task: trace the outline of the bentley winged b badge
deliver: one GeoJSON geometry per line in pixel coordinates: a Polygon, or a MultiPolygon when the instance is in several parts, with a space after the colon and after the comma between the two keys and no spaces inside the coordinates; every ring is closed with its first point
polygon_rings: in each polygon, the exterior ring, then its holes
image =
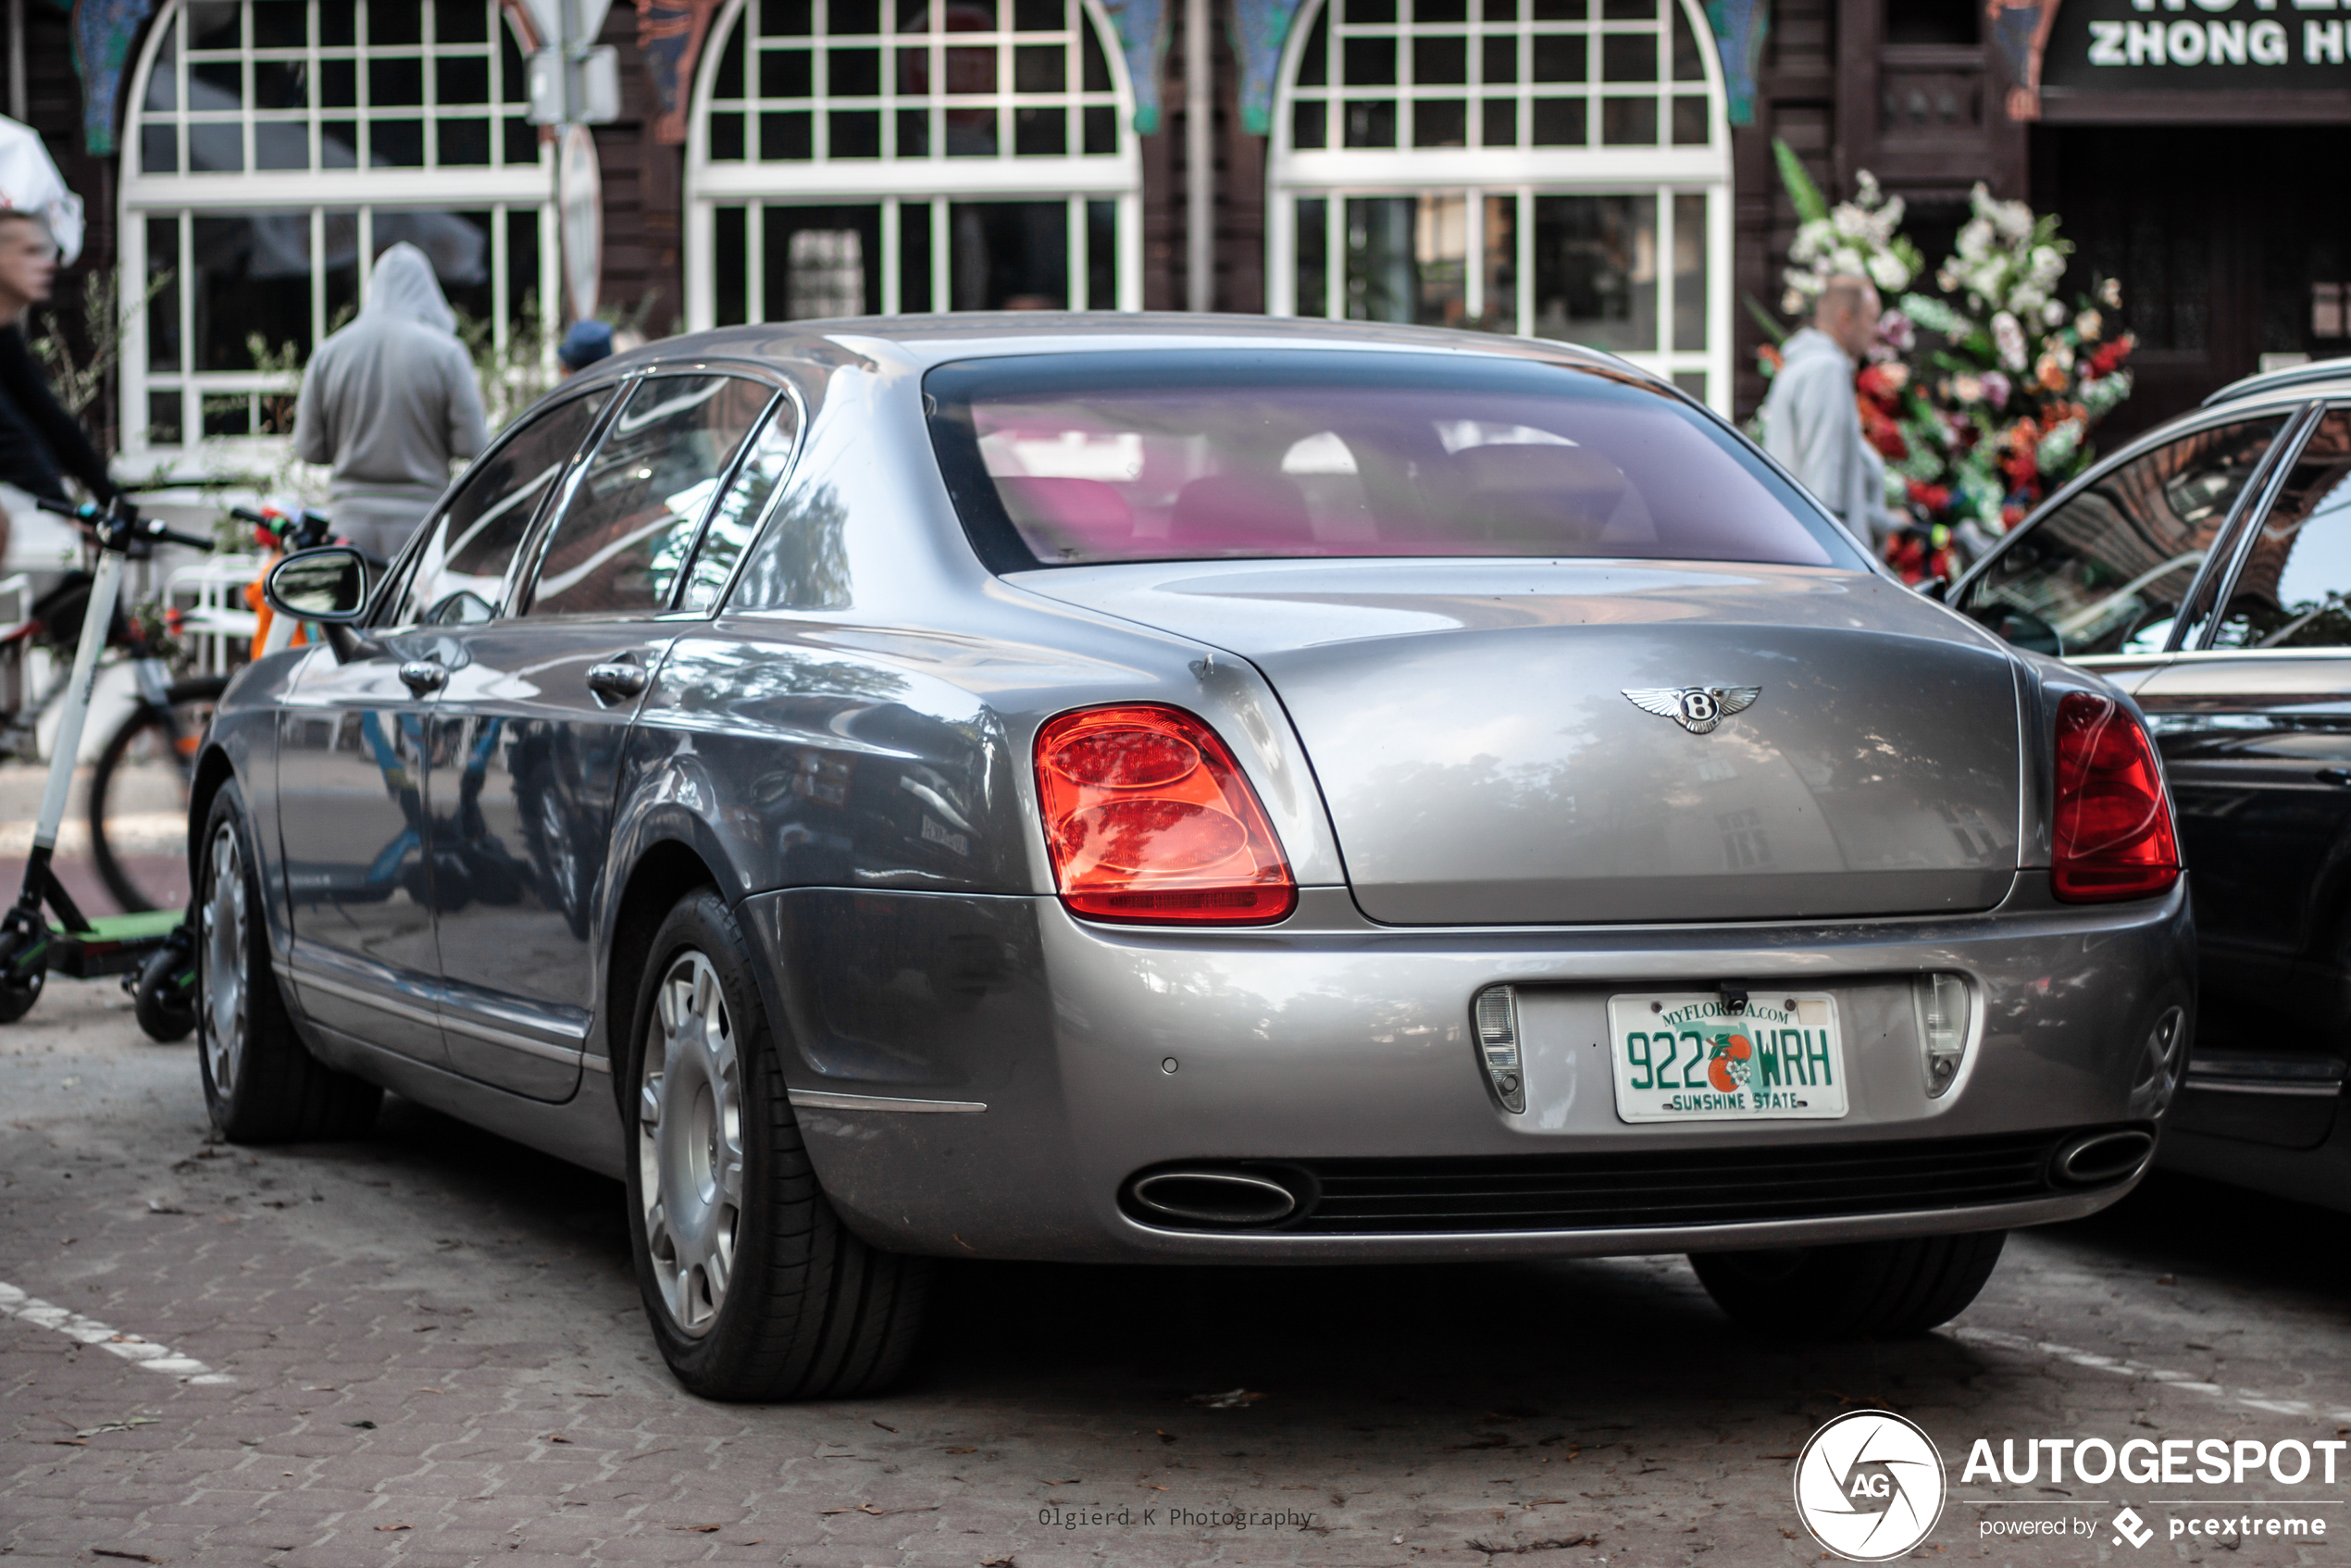
{"type": "Polygon", "coordinates": [[[1703,735],[1714,731],[1722,718],[1740,713],[1759,700],[1760,687],[1712,687],[1623,689],[1622,694],[1643,711],[1674,719],[1688,732],[1703,735]]]}

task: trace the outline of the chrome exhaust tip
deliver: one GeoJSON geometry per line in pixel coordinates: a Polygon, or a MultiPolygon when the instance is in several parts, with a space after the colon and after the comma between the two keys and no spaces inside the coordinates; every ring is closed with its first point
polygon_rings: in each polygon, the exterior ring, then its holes
{"type": "Polygon", "coordinates": [[[1173,1220],[1188,1226],[1224,1228],[1250,1228],[1275,1225],[1296,1214],[1302,1206],[1300,1194],[1274,1176],[1234,1170],[1177,1168],[1157,1171],[1136,1179],[1129,1190],[1132,1202],[1148,1219],[1173,1220]]]}
{"type": "Polygon", "coordinates": [[[2152,1155],[2156,1141],[2152,1134],[2139,1129],[2120,1129],[2091,1134],[2075,1139],[2061,1147],[2053,1159],[2053,1175],[2060,1183],[2080,1187],[2108,1185],[2134,1176],[2152,1155]]]}

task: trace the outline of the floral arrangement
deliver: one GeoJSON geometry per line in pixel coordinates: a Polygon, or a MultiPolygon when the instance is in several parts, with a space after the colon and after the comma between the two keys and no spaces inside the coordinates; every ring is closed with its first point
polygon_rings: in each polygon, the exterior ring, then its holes
{"type": "MultiPolygon", "coordinates": [[[[2058,293],[2073,246],[2059,235],[2059,218],[1974,188],[1970,218],[1934,279],[1940,296],[1905,290],[1922,270],[1918,250],[1898,232],[1903,205],[1863,172],[1857,200],[1830,208],[1785,143],[1775,143],[1781,172],[1802,221],[1786,272],[1783,308],[1792,315],[1807,307],[1832,273],[1862,273],[1897,302],[1881,316],[1878,342],[1857,377],[1856,393],[1864,436],[1887,461],[1888,508],[1912,521],[1888,543],[1887,558],[1909,580],[1955,575],[2036,504],[2089,464],[2094,427],[2130,394],[2132,334],[2108,332],[2107,313],[2121,306],[2119,283],[2108,278],[2068,302],[2058,293]]],[[[1765,375],[1777,369],[1776,349],[1764,350],[1765,375]]]]}

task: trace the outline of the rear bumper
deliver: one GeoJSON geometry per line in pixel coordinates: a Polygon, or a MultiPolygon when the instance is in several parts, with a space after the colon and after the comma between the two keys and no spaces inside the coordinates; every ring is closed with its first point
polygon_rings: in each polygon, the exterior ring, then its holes
{"type": "Polygon", "coordinates": [[[1753,1207],[1680,1208],[1665,1225],[1575,1205],[1575,1224],[1498,1220],[1492,1228],[1189,1230],[1142,1223],[1120,1206],[1136,1173],[1175,1162],[1570,1161],[1578,1156],[1785,1154],[1897,1145],[1928,1149],[2134,1122],[2129,1094],[2147,1030],[2168,1006],[2194,1007],[2193,931],[2183,887],[2161,901],[2099,908],[2059,907],[2025,882],[1998,910],[1977,915],[1814,925],[1402,930],[1364,923],[1342,890],[1309,890],[1297,916],[1279,927],[1200,934],[1073,921],[1054,900],[792,890],[744,901],[788,1051],[787,1073],[821,1181],[852,1226],[877,1245],[918,1252],[1081,1261],[1308,1261],[1562,1256],[1812,1244],[2041,1224],[2090,1213],[2128,1190],[2137,1175],[2086,1190],[2005,1188],[1995,1201],[1963,1189],[1909,1207],[1755,1217],[1753,1207]],[[1837,992],[1845,1021],[1852,1109],[1839,1121],[1630,1126],[1617,1119],[1606,1065],[1605,1000],[1613,990],[1710,986],[1723,979],[1837,992]],[[1909,1002],[1909,977],[1933,969],[1971,976],[1982,1022],[1960,1080],[1939,1101],[1926,1096],[1909,1002]],[[1513,1116],[1494,1103],[1470,1043],[1470,999],[1498,980],[1521,988],[1529,1111],[1513,1116]]]}

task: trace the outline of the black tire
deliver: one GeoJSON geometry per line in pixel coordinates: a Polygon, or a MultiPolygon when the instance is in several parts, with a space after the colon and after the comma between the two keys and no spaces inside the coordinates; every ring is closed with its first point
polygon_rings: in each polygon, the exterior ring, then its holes
{"type": "Polygon", "coordinates": [[[44,918],[38,914],[29,916],[18,908],[9,912],[0,929],[0,1025],[13,1024],[27,1014],[37,1002],[45,985],[47,932],[44,918]],[[38,947],[41,951],[29,958],[20,956],[28,947],[38,947]]]}
{"type": "Polygon", "coordinates": [[[683,898],[664,919],[649,944],[634,1009],[626,1077],[628,1221],[641,1296],[657,1346],[676,1376],[691,1393],[715,1400],[755,1401],[853,1397],[877,1392],[900,1375],[915,1345],[930,1274],[930,1260],[884,1252],[848,1231],[819,1188],[788,1098],[775,1039],[760,1003],[745,937],[719,894],[705,888],[683,898]],[[721,1126],[730,1096],[740,1149],[721,1144],[714,1173],[740,1155],[731,1204],[722,1177],[680,1200],[680,1215],[667,1215],[667,1193],[678,1189],[703,1136],[687,1117],[707,1103],[721,1126]],[[659,1005],[663,989],[680,983],[718,1010],[681,1014],[678,1028],[665,1027],[659,1005]],[[728,1264],[715,1293],[691,1258],[723,1252],[728,1264]],[[650,1126],[642,1122],[649,1064],[657,1069],[653,1099],[664,1110],[650,1126]],[[689,1227],[728,1243],[695,1250],[689,1227]]]}
{"type": "Polygon", "coordinates": [[[1742,1324],[1785,1337],[1828,1340],[1908,1338],[1924,1333],[1957,1316],[1975,1299],[1994,1271],[2006,1238],[2004,1230],[1808,1249],[1693,1254],[1690,1261],[1709,1293],[1724,1312],[1742,1324]]]}
{"type": "Polygon", "coordinates": [[[138,970],[131,989],[134,1002],[134,1016],[147,1037],[159,1043],[175,1043],[193,1033],[196,1024],[193,944],[176,938],[148,956],[138,970]]]}
{"type": "Polygon", "coordinates": [[[223,1139],[242,1144],[327,1140],[360,1136],[372,1126],[381,1099],[381,1088],[328,1067],[314,1058],[297,1036],[269,961],[260,884],[242,795],[233,780],[222,786],[209,811],[196,865],[196,1021],[202,1084],[213,1125],[223,1139]],[[231,879],[243,885],[240,901],[231,879]]]}
{"type": "Polygon", "coordinates": [[[122,770],[132,763],[135,754],[160,748],[180,763],[182,815],[204,726],[229,684],[226,677],[204,677],[177,681],[167,691],[168,710],[144,703],[134,708],[108,739],[93,773],[88,798],[88,816],[93,863],[102,881],[123,912],[138,913],[168,906],[163,890],[142,882],[119,858],[108,832],[109,805],[123,790],[122,770]]]}

